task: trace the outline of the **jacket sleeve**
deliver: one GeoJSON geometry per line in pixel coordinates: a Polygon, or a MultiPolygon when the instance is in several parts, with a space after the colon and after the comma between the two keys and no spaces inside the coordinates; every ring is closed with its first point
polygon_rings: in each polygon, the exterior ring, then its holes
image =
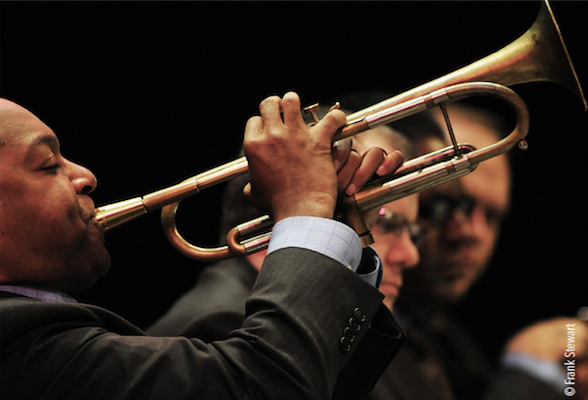
{"type": "Polygon", "coordinates": [[[148,337],[121,318],[104,310],[89,306],[41,303],[37,301],[0,302],[2,344],[0,363],[1,385],[4,399],[58,398],[63,399],[135,399],[139,398],[160,399],[246,399],[324,399],[330,397],[339,373],[354,354],[379,310],[382,295],[351,271],[329,258],[309,250],[289,248],[274,252],[267,257],[247,304],[247,315],[242,327],[232,333],[229,339],[208,344],[200,340],[177,337],[148,337]],[[347,328],[358,325],[360,329],[351,334],[347,328]]]}
{"type": "Polygon", "coordinates": [[[345,399],[356,400],[366,398],[399,350],[404,342],[404,336],[388,308],[382,304],[379,310],[367,331],[365,336],[358,345],[354,354],[339,375],[332,398],[334,400],[341,400],[345,399]]]}

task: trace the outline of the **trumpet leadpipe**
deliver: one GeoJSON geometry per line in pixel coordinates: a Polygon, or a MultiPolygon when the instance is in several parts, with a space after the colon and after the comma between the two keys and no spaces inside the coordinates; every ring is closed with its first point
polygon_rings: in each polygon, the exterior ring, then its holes
{"type": "Polygon", "coordinates": [[[106,232],[149,212],[156,211],[168,204],[179,201],[196,194],[205,189],[215,185],[245,174],[248,170],[248,165],[245,156],[237,159],[187,179],[179,183],[169,187],[155,191],[146,195],[102,206],[95,209],[96,219],[99,222],[106,232]]]}

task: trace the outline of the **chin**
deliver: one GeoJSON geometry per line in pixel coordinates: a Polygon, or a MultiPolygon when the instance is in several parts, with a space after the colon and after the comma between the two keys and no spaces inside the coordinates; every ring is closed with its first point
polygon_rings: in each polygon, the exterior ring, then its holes
{"type": "Polygon", "coordinates": [[[94,286],[100,277],[96,276],[91,276],[85,275],[87,276],[80,277],[71,283],[64,291],[70,294],[78,294],[84,291],[89,289],[94,286]]]}
{"type": "Polygon", "coordinates": [[[455,285],[449,285],[447,286],[440,287],[433,291],[437,299],[445,303],[449,304],[453,304],[457,303],[462,300],[467,292],[465,289],[460,288],[455,285]]]}
{"type": "Polygon", "coordinates": [[[111,259],[109,254],[107,252],[107,256],[102,259],[100,263],[94,265],[94,268],[93,268],[95,279],[93,279],[92,285],[96,283],[96,281],[104,276],[109,272],[111,264],[111,259]]]}
{"type": "Polygon", "coordinates": [[[110,268],[111,260],[109,253],[105,252],[101,257],[90,263],[89,263],[85,269],[79,269],[84,272],[80,274],[71,280],[71,287],[68,293],[78,294],[90,288],[102,277],[106,275],[110,268]]]}
{"type": "Polygon", "coordinates": [[[393,306],[396,299],[394,298],[389,298],[387,295],[382,302],[392,313],[393,310],[393,306]]]}

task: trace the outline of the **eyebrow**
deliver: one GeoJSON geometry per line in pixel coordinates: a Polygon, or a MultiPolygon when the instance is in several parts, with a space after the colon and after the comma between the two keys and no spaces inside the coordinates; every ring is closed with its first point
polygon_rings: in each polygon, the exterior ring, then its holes
{"type": "Polygon", "coordinates": [[[40,135],[36,137],[28,147],[25,158],[28,159],[32,158],[39,147],[46,145],[54,151],[57,152],[59,151],[59,142],[55,136],[51,135],[40,135]]]}

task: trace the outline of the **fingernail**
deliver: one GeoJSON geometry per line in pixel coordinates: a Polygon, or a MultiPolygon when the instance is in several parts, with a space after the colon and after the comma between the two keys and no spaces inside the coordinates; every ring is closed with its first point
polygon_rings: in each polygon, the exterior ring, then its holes
{"type": "MultiPolygon", "coordinates": [[[[398,163],[401,164],[404,162],[405,158],[403,154],[400,151],[396,150],[391,153],[394,154],[395,154],[398,159],[398,163]]],[[[379,166],[376,172],[377,175],[382,176],[386,174],[385,168],[383,164],[379,166]]]]}
{"type": "Polygon", "coordinates": [[[352,196],[354,194],[355,194],[356,189],[356,185],[353,183],[351,183],[347,188],[345,192],[347,194],[345,195],[352,196]]]}

